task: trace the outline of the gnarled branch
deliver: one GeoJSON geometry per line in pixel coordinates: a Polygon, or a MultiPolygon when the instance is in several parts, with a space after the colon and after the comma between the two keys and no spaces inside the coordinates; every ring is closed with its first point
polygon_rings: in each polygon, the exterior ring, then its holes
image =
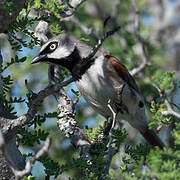
{"type": "Polygon", "coordinates": [[[31,172],[33,166],[36,160],[37,160],[45,154],[47,153],[50,145],[50,137],[47,137],[45,142],[41,149],[26,163],[25,168],[25,169],[21,171],[15,170],[14,172],[16,179],[16,180],[20,180],[21,179],[25,176],[29,175],[31,172]]]}

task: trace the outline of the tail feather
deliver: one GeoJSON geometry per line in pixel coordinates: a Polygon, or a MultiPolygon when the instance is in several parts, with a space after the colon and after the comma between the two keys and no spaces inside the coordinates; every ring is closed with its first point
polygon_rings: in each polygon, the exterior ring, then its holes
{"type": "Polygon", "coordinates": [[[164,143],[163,143],[156,133],[152,130],[151,130],[147,127],[145,131],[141,131],[141,133],[143,136],[148,142],[150,144],[154,146],[159,146],[162,150],[163,148],[164,147],[165,147],[164,143]]]}

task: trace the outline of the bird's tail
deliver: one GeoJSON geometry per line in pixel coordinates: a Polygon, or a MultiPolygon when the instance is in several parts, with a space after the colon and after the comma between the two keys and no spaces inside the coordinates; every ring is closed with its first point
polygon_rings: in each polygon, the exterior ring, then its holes
{"type": "Polygon", "coordinates": [[[148,142],[149,144],[155,146],[159,146],[162,150],[164,146],[165,147],[164,143],[163,143],[156,133],[152,130],[149,129],[148,126],[144,129],[143,130],[142,132],[140,129],[140,132],[143,136],[148,142]]]}

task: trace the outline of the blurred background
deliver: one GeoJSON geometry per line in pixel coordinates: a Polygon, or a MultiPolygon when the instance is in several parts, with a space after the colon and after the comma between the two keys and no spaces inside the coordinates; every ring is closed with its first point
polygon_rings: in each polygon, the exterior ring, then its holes
{"type": "MultiPolygon", "coordinates": [[[[148,59],[152,66],[147,66],[141,71],[134,76],[146,101],[149,118],[152,121],[152,115],[149,111],[152,99],[158,101],[159,95],[158,91],[151,84],[153,80],[164,72],[171,71],[175,71],[177,79],[175,80],[178,85],[180,74],[180,0],[142,0],[136,2],[139,9],[140,27],[140,34],[147,42],[147,49],[148,59]]],[[[121,25],[122,29],[117,33],[110,37],[104,42],[103,49],[108,53],[119,59],[130,71],[139,66],[142,62],[143,54],[141,44],[138,40],[134,32],[134,20],[135,14],[130,0],[115,0],[111,1],[105,0],[88,0],[80,6],[73,17],[57,23],[61,31],[69,33],[86,42],[93,47],[96,43],[97,39],[102,37],[103,31],[107,31],[121,25]],[[105,29],[104,28],[104,21],[109,17],[111,17],[108,22],[105,29]],[[86,30],[93,32],[88,35],[86,30]]],[[[31,65],[30,61],[39,51],[39,47],[35,46],[32,49],[24,47],[18,54],[19,59],[25,56],[28,58],[25,62],[18,64],[12,66],[3,72],[3,76],[11,75],[14,80],[13,87],[8,96],[21,97],[27,101],[27,90],[25,86],[25,79],[27,79],[30,86],[35,93],[47,86],[48,82],[48,64],[43,64],[31,65]]],[[[38,129],[44,130],[45,132],[49,133],[52,138],[52,143],[50,149],[50,156],[54,161],[52,165],[56,166],[55,161],[62,165],[70,161],[78,155],[74,148],[70,143],[69,139],[64,138],[61,134],[56,123],[56,118],[51,117],[46,118],[41,126],[33,127],[24,130],[24,136],[28,131],[29,143],[21,141],[21,152],[26,154],[33,153],[38,150],[41,146],[36,140],[38,129]],[[28,143],[34,146],[29,148],[28,143]]],[[[76,107],[76,119],[80,127],[97,128],[105,120],[93,110],[89,106],[81,96],[76,107]]],[[[40,108],[39,114],[57,112],[57,103],[52,95],[44,100],[40,108]]],[[[77,169],[68,170],[57,178],[65,180],[70,177],[81,178],[81,172],[77,169]]],[[[33,173],[39,180],[44,178],[45,174],[43,165],[37,161],[33,169],[33,173]]],[[[26,113],[28,108],[25,102],[14,104],[16,115],[19,116],[26,113]]],[[[171,99],[177,106],[180,105],[180,88],[175,86],[173,92],[171,99]]],[[[130,130],[131,133],[127,143],[139,143],[141,138],[136,131],[130,130]]],[[[65,88],[73,99],[77,98],[74,91],[79,91],[74,83],[65,88]]],[[[112,164],[112,168],[117,169],[122,160],[119,153],[114,159],[112,164]]],[[[25,41],[30,40],[18,31],[17,35],[25,41]]],[[[67,78],[70,74],[63,68],[63,72],[67,78]]],[[[165,140],[166,136],[162,130],[161,135],[165,140]]]]}

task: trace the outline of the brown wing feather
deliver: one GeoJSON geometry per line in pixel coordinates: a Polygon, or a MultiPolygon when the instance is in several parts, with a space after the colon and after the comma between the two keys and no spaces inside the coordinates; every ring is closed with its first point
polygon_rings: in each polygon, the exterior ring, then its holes
{"type": "Polygon", "coordinates": [[[115,70],[122,79],[126,82],[127,82],[128,85],[138,92],[140,92],[138,87],[135,81],[128,71],[126,67],[118,60],[115,57],[108,55],[105,54],[104,57],[107,58],[112,65],[115,70]]]}
{"type": "Polygon", "coordinates": [[[149,129],[148,127],[148,125],[144,131],[141,131],[140,129],[140,131],[143,136],[147,141],[148,143],[154,146],[158,146],[162,149],[164,149],[162,148],[166,146],[164,144],[154,131],[149,129]]]}
{"type": "MultiPolygon", "coordinates": [[[[119,76],[120,77],[132,88],[137,92],[140,93],[139,89],[135,81],[128,71],[126,67],[119,61],[114,57],[109,55],[104,55],[104,57],[108,59],[112,66],[119,76]]],[[[138,128],[136,127],[144,137],[149,143],[150,144],[154,146],[158,146],[162,149],[164,146],[163,142],[160,139],[153,130],[150,130],[147,125],[146,127],[142,128],[144,129],[138,128]]]]}

